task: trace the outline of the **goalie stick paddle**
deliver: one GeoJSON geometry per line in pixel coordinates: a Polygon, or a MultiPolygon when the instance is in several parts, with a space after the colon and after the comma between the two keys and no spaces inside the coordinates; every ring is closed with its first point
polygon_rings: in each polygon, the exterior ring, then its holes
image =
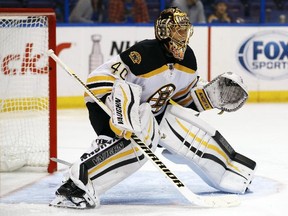
{"type": "MultiPolygon", "coordinates": [[[[148,146],[144,143],[134,134],[130,137],[139,146],[141,151],[155,166],[176,188],[184,197],[194,205],[205,207],[223,207],[236,206],[240,204],[240,200],[238,196],[234,195],[210,196],[201,196],[194,193],[186,186],[184,184],[181,180],[170,171],[167,167],[151,150],[148,146]]],[[[98,98],[91,91],[75,73],[72,69],[67,66],[59,57],[55,55],[53,50],[47,50],[47,54],[67,72],[70,76],[74,78],[77,82],[94,101],[111,117],[111,112],[109,108],[98,98]]]]}

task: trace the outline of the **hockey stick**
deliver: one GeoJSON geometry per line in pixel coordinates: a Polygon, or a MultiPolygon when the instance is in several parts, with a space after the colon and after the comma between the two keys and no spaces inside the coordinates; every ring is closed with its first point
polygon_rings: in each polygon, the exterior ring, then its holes
{"type": "Polygon", "coordinates": [[[73,166],[72,165],[72,163],[70,163],[61,159],[53,157],[52,157],[49,159],[55,162],[60,163],[69,167],[73,166]]]}
{"type": "MultiPolygon", "coordinates": [[[[138,144],[142,153],[155,165],[176,188],[185,198],[193,204],[203,207],[226,207],[239,205],[240,203],[238,196],[234,195],[212,196],[200,196],[194,193],[177,178],[166,166],[151,150],[151,149],[144,144],[134,133],[131,138],[134,142],[138,144]]],[[[77,82],[94,101],[111,117],[111,112],[109,108],[98,98],[91,91],[82,81],[75,73],[72,69],[67,66],[64,62],[55,55],[53,50],[50,49],[47,53],[50,57],[64,69],[70,76],[74,78],[77,82]]]]}

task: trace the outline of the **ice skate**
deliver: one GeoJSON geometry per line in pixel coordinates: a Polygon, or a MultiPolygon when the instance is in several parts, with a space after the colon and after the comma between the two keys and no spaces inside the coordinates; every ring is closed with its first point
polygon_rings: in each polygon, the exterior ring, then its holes
{"type": "Polygon", "coordinates": [[[97,205],[95,203],[85,191],[76,186],[74,182],[70,179],[62,185],[56,192],[56,197],[50,204],[50,206],[60,207],[67,208],[71,208],[82,209],[93,208],[97,205]]]}

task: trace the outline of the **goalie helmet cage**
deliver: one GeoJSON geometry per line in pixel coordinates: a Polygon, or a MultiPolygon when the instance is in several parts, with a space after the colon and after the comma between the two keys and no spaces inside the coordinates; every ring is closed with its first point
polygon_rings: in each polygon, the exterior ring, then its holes
{"type": "Polygon", "coordinates": [[[56,162],[50,160],[51,157],[57,157],[57,108],[56,103],[57,99],[56,92],[56,63],[45,54],[47,50],[56,48],[56,17],[53,9],[47,8],[0,8],[0,38],[1,42],[0,47],[0,109],[0,171],[12,171],[24,166],[39,167],[47,167],[47,171],[51,173],[57,170],[57,166],[56,162]]]}

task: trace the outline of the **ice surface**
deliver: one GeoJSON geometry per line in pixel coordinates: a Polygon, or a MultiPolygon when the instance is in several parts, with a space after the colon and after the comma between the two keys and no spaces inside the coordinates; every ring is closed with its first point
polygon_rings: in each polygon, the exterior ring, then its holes
{"type": "MultiPolygon", "coordinates": [[[[210,111],[200,116],[220,131],[233,147],[237,151],[255,160],[258,166],[255,178],[251,186],[251,191],[244,195],[240,195],[241,205],[236,207],[226,208],[203,208],[191,206],[179,192],[157,170],[149,161],[137,172],[101,196],[101,205],[100,209],[77,210],[49,207],[48,203],[53,199],[55,191],[60,184],[66,167],[60,164],[58,172],[52,175],[42,172],[26,169],[11,173],[0,173],[0,216],[44,216],[109,215],[131,215],[168,216],[172,215],[179,216],[187,215],[240,216],[246,215],[277,216],[287,215],[288,209],[288,159],[287,155],[288,145],[287,137],[288,121],[288,104],[247,104],[240,110],[234,113],[226,113],[218,116],[216,111],[210,111]]],[[[89,124],[87,110],[58,110],[58,136],[59,152],[58,157],[67,161],[72,162],[78,158],[95,137],[92,128],[89,124]]],[[[193,192],[204,196],[211,195],[220,196],[219,192],[208,186],[185,165],[176,165],[161,156],[158,149],[157,154],[163,161],[193,192]]]]}

